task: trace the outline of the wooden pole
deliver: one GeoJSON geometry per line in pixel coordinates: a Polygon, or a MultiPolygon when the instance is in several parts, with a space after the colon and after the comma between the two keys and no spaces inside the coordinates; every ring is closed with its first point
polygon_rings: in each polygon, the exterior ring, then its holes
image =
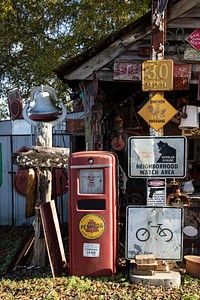
{"type": "MultiPolygon", "coordinates": [[[[61,99],[58,100],[57,96],[54,89],[48,86],[42,86],[35,87],[31,90],[30,97],[26,102],[26,104],[23,110],[23,117],[25,121],[32,125],[36,127],[36,147],[51,148],[52,146],[52,127],[63,121],[66,117],[67,111],[61,99]],[[40,96],[42,97],[44,92],[49,93],[49,96],[55,100],[60,102],[62,113],[59,118],[53,121],[42,122],[33,120],[29,117],[28,112],[29,107],[31,99],[34,100],[34,96],[36,92],[40,92],[40,96]]],[[[33,254],[32,264],[35,266],[42,267],[46,265],[47,261],[47,257],[46,244],[42,224],[40,213],[40,209],[41,205],[47,203],[51,201],[52,187],[52,175],[51,170],[52,164],[47,160],[50,160],[48,156],[46,156],[45,165],[41,165],[41,161],[35,156],[34,164],[29,161],[29,165],[36,168],[37,172],[37,193],[35,211],[34,229],[35,233],[34,249],[33,254]]],[[[60,165],[58,162],[58,167],[60,165]]]]}
{"type": "MultiPolygon", "coordinates": [[[[37,194],[36,203],[35,216],[34,225],[35,237],[33,254],[32,265],[41,267],[45,266],[47,261],[47,257],[46,244],[43,232],[39,207],[40,205],[45,203],[51,201],[52,185],[52,176],[50,168],[41,167],[37,167],[37,194]]],[[[52,147],[52,124],[46,122],[40,123],[40,121],[36,127],[36,146],[48,147],[52,147]]]]}
{"type": "MultiPolygon", "coordinates": [[[[160,60],[164,59],[164,46],[166,38],[166,6],[165,8],[161,13],[158,5],[162,6],[160,5],[165,2],[166,5],[167,1],[168,0],[152,0],[152,34],[151,55],[151,59],[154,60],[160,60]]],[[[155,131],[151,126],[150,128],[150,135],[155,136],[163,136],[164,132],[164,128],[162,128],[157,131],[155,131]]],[[[156,93],[151,92],[149,96],[150,100],[156,93]]],[[[160,96],[164,97],[164,93],[160,92],[160,96]]]]}
{"type": "MultiPolygon", "coordinates": [[[[32,149],[26,152],[19,152],[13,156],[13,163],[25,166],[29,166],[37,170],[37,193],[34,228],[35,233],[32,265],[41,267],[46,265],[46,247],[47,245],[48,254],[53,276],[56,277],[61,275],[64,266],[66,262],[64,255],[64,251],[62,243],[58,220],[55,205],[55,201],[51,200],[51,168],[54,167],[59,168],[68,167],[68,158],[70,150],[69,148],[51,147],[46,146],[51,140],[47,138],[48,142],[42,142],[45,146],[33,146],[32,149]],[[44,235],[42,234],[44,229],[44,235]]],[[[38,129],[37,137],[39,141],[37,143],[41,142],[41,130],[45,135],[45,141],[49,131],[51,136],[51,126],[43,123],[38,125],[38,129]],[[44,127],[48,130],[46,133],[44,127]]]]}
{"type": "MultiPolygon", "coordinates": [[[[154,60],[160,60],[164,58],[164,46],[166,38],[166,11],[165,7],[167,3],[167,0],[153,0],[152,3],[152,31],[151,52],[151,59],[154,60]],[[163,7],[164,8],[163,12],[161,12],[163,7]]],[[[150,135],[153,136],[162,136],[163,134],[163,128],[159,129],[161,130],[155,131],[150,125],[150,135]]],[[[149,97],[150,100],[155,94],[155,92],[150,92],[149,97]]],[[[164,97],[164,93],[160,92],[161,96],[164,97]]]]}
{"type": "Polygon", "coordinates": [[[152,33],[151,52],[151,59],[154,60],[164,59],[164,47],[166,36],[166,10],[164,10],[161,14],[159,11],[159,3],[164,1],[160,0],[153,0],[152,3],[152,33]]]}
{"type": "Polygon", "coordinates": [[[92,112],[92,108],[94,104],[94,97],[92,93],[92,83],[90,82],[84,82],[83,86],[84,96],[84,104],[85,122],[85,147],[86,151],[92,150],[96,150],[94,148],[94,134],[93,127],[92,112]]]}

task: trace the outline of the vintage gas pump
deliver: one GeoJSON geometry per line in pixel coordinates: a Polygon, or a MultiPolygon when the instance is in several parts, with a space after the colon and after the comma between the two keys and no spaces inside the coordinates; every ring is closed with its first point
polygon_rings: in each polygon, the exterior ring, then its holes
{"type": "Polygon", "coordinates": [[[80,276],[110,276],[116,272],[117,258],[117,245],[118,241],[117,237],[118,233],[117,226],[118,222],[117,218],[118,208],[117,175],[117,161],[116,157],[113,153],[102,151],[87,151],[72,153],[69,157],[69,187],[68,191],[69,195],[69,238],[70,274],[80,276]]]}

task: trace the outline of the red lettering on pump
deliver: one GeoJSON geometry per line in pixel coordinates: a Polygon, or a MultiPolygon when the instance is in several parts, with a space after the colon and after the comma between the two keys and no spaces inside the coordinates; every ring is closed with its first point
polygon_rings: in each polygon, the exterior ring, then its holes
{"type": "Polygon", "coordinates": [[[93,221],[95,220],[89,220],[88,224],[86,226],[86,231],[89,232],[94,232],[99,231],[95,222],[93,221]]]}

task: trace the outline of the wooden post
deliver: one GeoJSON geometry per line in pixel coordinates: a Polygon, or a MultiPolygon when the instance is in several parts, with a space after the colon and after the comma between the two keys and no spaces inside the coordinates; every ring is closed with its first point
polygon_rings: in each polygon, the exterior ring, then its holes
{"type": "MultiPolygon", "coordinates": [[[[35,126],[36,130],[36,146],[43,147],[52,148],[52,127],[63,121],[66,117],[67,111],[61,99],[58,100],[57,96],[54,89],[48,86],[42,86],[44,85],[33,88],[31,91],[30,97],[26,102],[26,104],[23,110],[23,118],[31,125],[35,126]],[[55,100],[60,102],[62,113],[59,118],[53,121],[48,121],[44,122],[32,120],[28,115],[28,111],[30,104],[31,99],[33,100],[34,96],[36,92],[40,92],[40,97],[46,96],[45,92],[49,93],[49,97],[53,98],[55,100]]],[[[51,167],[54,167],[48,162],[47,155],[44,160],[46,162],[41,165],[41,161],[37,157],[35,166],[32,161],[26,164],[36,168],[37,172],[37,192],[35,212],[34,228],[35,234],[35,238],[33,255],[32,264],[35,266],[42,267],[46,265],[47,261],[47,255],[45,239],[43,231],[41,219],[40,214],[40,206],[45,203],[51,201],[52,187],[52,178],[51,167]]],[[[60,164],[58,167],[62,167],[60,164]]]]}
{"type": "MultiPolygon", "coordinates": [[[[37,185],[38,192],[37,194],[35,215],[34,228],[35,235],[33,256],[32,263],[35,266],[39,266],[41,267],[46,265],[47,252],[46,249],[46,242],[50,241],[48,247],[48,251],[53,275],[57,276],[60,272],[62,266],[61,261],[64,261],[63,255],[63,251],[59,235],[60,233],[58,229],[58,222],[56,218],[56,211],[51,199],[51,167],[66,168],[68,165],[69,148],[51,147],[46,146],[33,146],[32,149],[26,152],[19,152],[13,157],[14,163],[25,166],[29,166],[37,170],[37,176],[38,180],[37,185]],[[42,210],[43,218],[42,221],[40,214],[42,210]],[[43,234],[44,224],[46,231],[44,235],[43,234]],[[57,241],[53,240],[57,237],[57,241]],[[52,243],[54,248],[52,251],[52,243]],[[57,248],[59,244],[60,250],[57,248]],[[58,256],[55,256],[55,251],[58,256]],[[54,233],[53,237],[50,235],[54,233]]],[[[41,127],[42,129],[38,131],[37,138],[41,140],[41,131],[47,135],[48,133],[43,129],[51,130],[51,126],[44,124],[38,126],[38,130],[41,127]]]]}
{"type": "Polygon", "coordinates": [[[84,83],[83,87],[84,93],[84,104],[85,122],[85,139],[86,151],[93,150],[95,150],[94,143],[93,121],[93,119],[92,108],[94,104],[94,97],[92,91],[92,83],[90,82],[88,83],[84,83]]]}
{"type": "Polygon", "coordinates": [[[152,3],[152,34],[151,53],[151,58],[152,60],[163,59],[164,57],[164,47],[166,36],[166,10],[164,10],[161,14],[159,11],[159,6],[161,2],[168,2],[165,0],[166,1],[160,0],[153,0],[152,3]]]}
{"type": "MultiPolygon", "coordinates": [[[[166,38],[166,8],[167,0],[153,0],[152,3],[152,32],[151,53],[151,59],[154,60],[159,60],[164,58],[164,46],[166,38]]],[[[161,130],[155,131],[151,126],[150,128],[150,135],[155,136],[162,136],[163,134],[163,128],[159,129],[161,130]]],[[[155,92],[150,92],[149,97],[150,99],[154,96],[155,92]]],[[[160,96],[164,97],[164,93],[162,91],[160,96]]]]}
{"type": "MultiPolygon", "coordinates": [[[[35,214],[34,227],[35,237],[33,254],[32,265],[41,267],[46,265],[47,257],[46,244],[44,236],[43,231],[40,214],[39,206],[47,202],[51,201],[52,185],[52,176],[50,168],[41,167],[37,167],[37,190],[36,205],[35,214]]],[[[52,124],[45,122],[38,122],[38,124],[36,127],[36,146],[48,147],[52,147],[52,124]]]]}
{"type": "MultiPolygon", "coordinates": [[[[151,55],[151,59],[154,60],[160,60],[164,59],[164,46],[166,38],[166,9],[167,1],[169,0],[152,0],[152,34],[151,55]],[[161,13],[160,9],[163,4],[163,8],[164,7],[163,11],[161,13]]],[[[150,128],[150,135],[155,136],[162,136],[164,132],[164,128],[162,128],[157,131],[155,131],[151,126],[150,128]]],[[[150,99],[156,94],[155,92],[151,92],[149,95],[150,99]]],[[[164,93],[160,92],[160,96],[164,97],[164,93]]]]}

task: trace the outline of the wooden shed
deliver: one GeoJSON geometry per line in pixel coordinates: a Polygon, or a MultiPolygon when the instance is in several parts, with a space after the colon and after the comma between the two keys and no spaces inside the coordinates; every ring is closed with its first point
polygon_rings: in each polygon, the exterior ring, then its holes
{"type": "MultiPolygon", "coordinates": [[[[129,179],[127,169],[128,165],[127,142],[130,136],[149,136],[151,127],[138,112],[149,100],[150,95],[149,91],[143,89],[142,74],[142,63],[152,59],[152,10],[139,19],[131,23],[123,29],[112,34],[86,51],[59,66],[54,70],[57,76],[73,90],[73,100],[81,104],[85,114],[85,150],[105,150],[117,153],[121,170],[122,182],[121,195],[127,195],[121,198],[121,212],[128,204],[146,204],[146,180],[142,178],[129,179]]],[[[164,91],[163,96],[177,112],[163,127],[163,136],[186,136],[187,142],[187,180],[195,179],[195,191],[198,193],[200,173],[200,133],[199,126],[187,125],[181,128],[182,114],[184,109],[189,106],[195,107],[199,119],[200,99],[200,0],[189,1],[185,0],[169,0],[166,12],[164,51],[164,60],[173,60],[173,90],[164,91]]],[[[194,201],[193,217],[191,223],[187,219],[188,224],[198,228],[198,233],[193,242],[194,248],[199,249],[198,239],[200,235],[200,226],[199,222],[200,212],[198,197],[194,201]]]]}

